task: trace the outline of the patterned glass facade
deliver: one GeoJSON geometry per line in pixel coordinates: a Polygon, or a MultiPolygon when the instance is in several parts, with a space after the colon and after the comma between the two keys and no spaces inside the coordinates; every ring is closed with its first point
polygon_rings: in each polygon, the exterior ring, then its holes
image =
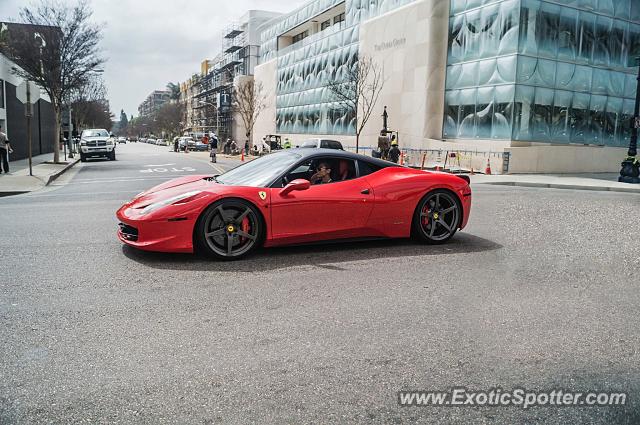
{"type": "Polygon", "coordinates": [[[277,131],[281,133],[355,135],[355,114],[333,101],[332,96],[326,86],[329,81],[339,81],[343,78],[345,70],[355,65],[358,57],[358,45],[359,23],[416,0],[316,0],[307,4],[264,31],[262,37],[261,54],[263,62],[277,57],[276,122],[277,131]],[[312,35],[293,45],[278,50],[278,36],[343,3],[345,8],[345,20],[312,35]]]}
{"type": "Polygon", "coordinates": [[[640,0],[567,0],[560,2],[545,0],[452,0],[451,7],[444,128],[444,137],[448,139],[487,139],[624,146],[628,141],[636,88],[635,69],[627,67],[630,52],[640,48],[640,0]]]}

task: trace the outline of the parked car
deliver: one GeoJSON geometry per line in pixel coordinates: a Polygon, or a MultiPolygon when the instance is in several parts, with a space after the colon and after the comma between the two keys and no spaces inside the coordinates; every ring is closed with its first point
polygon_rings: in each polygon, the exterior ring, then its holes
{"type": "Polygon", "coordinates": [[[112,160],[116,160],[115,144],[115,140],[107,130],[103,129],[90,129],[82,131],[80,139],[80,158],[83,163],[90,157],[104,157],[112,160]]]}
{"type": "Polygon", "coordinates": [[[194,149],[196,144],[195,140],[192,139],[194,138],[188,137],[182,137],[180,138],[179,139],[179,148],[182,152],[183,151],[185,150],[185,146],[188,144],[189,149],[194,149]]]}
{"type": "Polygon", "coordinates": [[[209,144],[206,144],[199,140],[197,141],[195,141],[195,145],[193,147],[190,145],[189,144],[189,148],[197,151],[205,151],[209,150],[209,144]]]}
{"type": "Polygon", "coordinates": [[[166,141],[163,139],[157,139],[155,143],[156,145],[165,146],[166,146],[166,141]]]}
{"type": "Polygon", "coordinates": [[[342,144],[338,141],[329,139],[313,138],[305,140],[301,143],[300,148],[324,148],[333,149],[344,150],[342,144]]]}
{"type": "Polygon", "coordinates": [[[125,137],[118,137],[117,140],[118,144],[126,144],[127,140],[125,137]]]}
{"type": "Polygon", "coordinates": [[[147,143],[150,144],[155,144],[156,140],[157,139],[150,138],[148,140],[147,138],[147,143]]]}
{"type": "Polygon", "coordinates": [[[282,149],[281,139],[281,135],[266,135],[263,140],[266,145],[268,146],[270,151],[273,151],[282,149]]]}

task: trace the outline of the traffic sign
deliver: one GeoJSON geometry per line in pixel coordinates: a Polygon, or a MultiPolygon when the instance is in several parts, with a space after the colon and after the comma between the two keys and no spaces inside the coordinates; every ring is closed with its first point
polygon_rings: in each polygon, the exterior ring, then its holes
{"type": "Polygon", "coordinates": [[[35,104],[38,100],[40,96],[40,90],[39,86],[35,83],[30,81],[25,81],[16,87],[16,96],[21,103],[27,103],[27,82],[30,87],[30,103],[35,104]]]}

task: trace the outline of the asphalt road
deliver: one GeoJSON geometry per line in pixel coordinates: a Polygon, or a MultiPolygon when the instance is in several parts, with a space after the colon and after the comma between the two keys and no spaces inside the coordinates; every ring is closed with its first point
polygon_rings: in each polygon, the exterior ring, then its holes
{"type": "MultiPolygon", "coordinates": [[[[190,173],[217,173],[208,163],[147,144],[118,146],[118,162],[94,161],[82,164],[46,191],[0,199],[2,264],[0,280],[0,423],[208,423],[552,423],[640,424],[639,236],[640,195],[475,185],[472,216],[468,228],[445,246],[425,246],[406,241],[385,241],[263,250],[243,261],[223,263],[191,256],[143,253],[125,247],[117,240],[115,210],[133,195],[168,178],[190,173]],[[442,390],[457,386],[476,390],[525,388],[530,390],[621,391],[629,393],[626,407],[398,407],[398,390],[442,390]]],[[[220,161],[219,168],[230,168],[236,163],[220,161]]]]}

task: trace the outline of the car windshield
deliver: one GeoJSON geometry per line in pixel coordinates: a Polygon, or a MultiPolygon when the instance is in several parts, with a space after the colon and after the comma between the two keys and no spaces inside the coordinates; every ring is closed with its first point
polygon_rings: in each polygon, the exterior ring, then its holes
{"type": "Polygon", "coordinates": [[[312,140],[308,141],[304,141],[300,147],[305,148],[313,148],[317,147],[317,142],[312,140]]]}
{"type": "Polygon", "coordinates": [[[267,155],[246,163],[227,172],[217,177],[216,181],[223,184],[243,186],[265,187],[282,174],[290,167],[301,158],[301,154],[283,151],[267,155]]]}
{"type": "Polygon", "coordinates": [[[109,133],[107,131],[103,130],[86,130],[82,132],[82,137],[109,137],[109,133]]]}

